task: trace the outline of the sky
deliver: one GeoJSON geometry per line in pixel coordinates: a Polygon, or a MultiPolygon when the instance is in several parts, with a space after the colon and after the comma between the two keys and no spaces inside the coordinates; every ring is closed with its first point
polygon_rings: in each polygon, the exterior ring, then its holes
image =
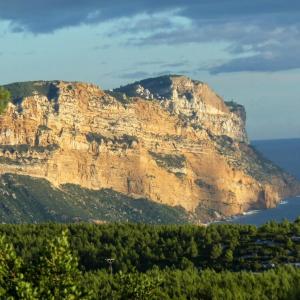
{"type": "Polygon", "coordinates": [[[167,74],[181,74],[207,83],[221,96],[228,101],[232,100],[244,105],[247,112],[247,128],[250,139],[300,138],[300,0],[184,0],[132,0],[128,1],[120,0],[0,0],[0,85],[13,82],[35,80],[60,80],[92,82],[105,89],[115,88],[137,80],[167,74]]]}

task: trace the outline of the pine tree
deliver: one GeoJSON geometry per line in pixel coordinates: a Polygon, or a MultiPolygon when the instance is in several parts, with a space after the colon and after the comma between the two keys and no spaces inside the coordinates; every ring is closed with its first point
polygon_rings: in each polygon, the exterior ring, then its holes
{"type": "Polygon", "coordinates": [[[32,284],[26,281],[24,275],[21,270],[23,265],[22,259],[18,257],[16,253],[12,244],[6,242],[5,236],[1,236],[0,239],[0,299],[16,299],[33,300],[38,299],[37,294],[37,290],[33,288],[32,284]]]}
{"type": "Polygon", "coordinates": [[[211,252],[211,256],[210,254],[211,259],[215,260],[219,258],[222,254],[222,246],[219,244],[217,244],[213,246],[211,252]]]}
{"type": "Polygon", "coordinates": [[[71,300],[76,299],[84,299],[83,293],[79,289],[77,284],[80,273],[78,269],[78,259],[72,255],[68,239],[68,231],[64,230],[61,236],[56,237],[54,240],[48,242],[45,250],[45,254],[41,259],[39,282],[39,292],[42,299],[56,300],[63,299],[71,300]]]}
{"type": "Polygon", "coordinates": [[[11,95],[9,91],[3,87],[1,85],[0,87],[0,114],[1,114],[6,111],[7,106],[11,99],[11,95]]]}

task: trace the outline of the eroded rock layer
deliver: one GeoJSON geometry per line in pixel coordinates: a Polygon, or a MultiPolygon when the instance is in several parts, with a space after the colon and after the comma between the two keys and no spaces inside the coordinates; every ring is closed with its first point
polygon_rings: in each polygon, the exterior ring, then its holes
{"type": "Polygon", "coordinates": [[[44,178],[57,187],[67,184],[75,184],[88,189],[110,189],[134,198],[146,198],[153,201],[171,206],[181,206],[198,221],[205,221],[219,217],[242,213],[250,208],[273,207],[284,197],[299,192],[299,185],[296,180],[262,157],[249,145],[245,129],[245,112],[242,106],[232,102],[225,102],[205,84],[182,76],[164,76],[145,80],[111,91],[104,91],[94,85],[89,84],[57,81],[47,82],[40,81],[7,85],[13,96],[13,101],[0,118],[0,172],[44,178]]]}

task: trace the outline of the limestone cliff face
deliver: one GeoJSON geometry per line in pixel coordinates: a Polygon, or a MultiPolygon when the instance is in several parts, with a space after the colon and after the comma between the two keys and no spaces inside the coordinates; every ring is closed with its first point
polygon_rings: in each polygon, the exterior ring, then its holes
{"type": "Polygon", "coordinates": [[[58,81],[21,83],[5,86],[12,92],[13,100],[6,111],[0,118],[0,172],[21,174],[44,178],[56,186],[68,183],[76,184],[89,189],[109,188],[132,197],[145,197],[151,200],[173,206],[181,206],[191,213],[197,221],[205,221],[221,216],[237,214],[254,207],[273,207],[285,196],[296,193],[300,190],[296,181],[271,163],[265,160],[249,145],[245,129],[245,112],[242,106],[232,103],[226,103],[205,84],[182,76],[165,76],[143,81],[111,91],[104,91],[91,84],[58,81]]]}
{"type": "Polygon", "coordinates": [[[175,115],[184,123],[196,129],[202,127],[208,130],[215,135],[226,135],[236,140],[243,142],[248,141],[245,129],[246,114],[242,106],[232,102],[225,103],[207,84],[182,76],[163,76],[163,77],[147,79],[115,90],[115,91],[124,93],[132,97],[136,96],[145,99],[157,99],[162,107],[173,115],[175,115]]]}

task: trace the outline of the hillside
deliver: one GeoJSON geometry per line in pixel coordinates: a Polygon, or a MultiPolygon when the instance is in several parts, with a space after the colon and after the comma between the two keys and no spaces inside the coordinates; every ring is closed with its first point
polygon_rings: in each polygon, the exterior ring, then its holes
{"type": "Polygon", "coordinates": [[[283,197],[300,192],[299,182],[266,159],[249,145],[245,129],[246,113],[242,106],[232,102],[224,102],[207,84],[176,75],[148,79],[109,91],[104,91],[94,85],[84,83],[56,81],[47,82],[41,81],[11,84],[4,87],[11,92],[13,98],[6,111],[0,118],[0,155],[1,189],[2,193],[0,213],[3,222],[38,222],[48,220],[63,220],[132,221],[158,223],[204,222],[256,208],[274,207],[283,197]],[[14,182],[12,190],[9,184],[10,179],[14,182]]]}
{"type": "Polygon", "coordinates": [[[57,188],[44,179],[21,175],[11,174],[5,174],[1,176],[0,189],[1,200],[0,205],[0,219],[2,223],[35,223],[47,221],[68,223],[84,221],[97,223],[102,222],[131,222],[155,224],[180,224],[192,221],[191,217],[182,208],[176,207],[172,207],[144,199],[133,199],[110,189],[94,190],[83,188],[78,185],[69,184],[63,185],[57,188]]]}

